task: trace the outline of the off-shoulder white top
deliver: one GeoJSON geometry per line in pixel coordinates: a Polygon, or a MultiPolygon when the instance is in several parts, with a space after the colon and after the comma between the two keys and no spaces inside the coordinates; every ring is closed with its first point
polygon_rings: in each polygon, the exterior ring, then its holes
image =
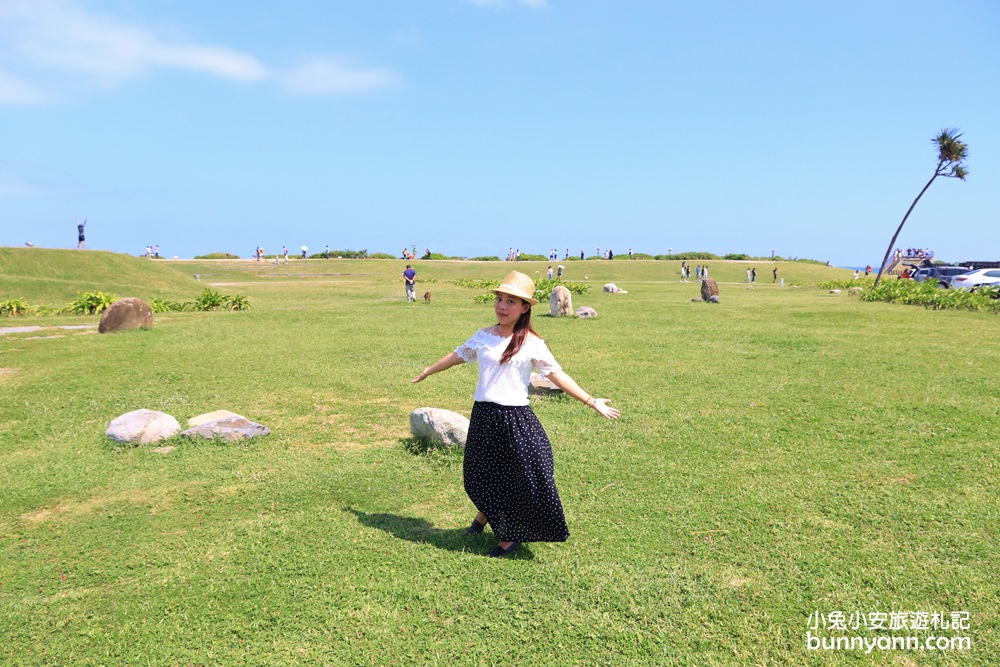
{"type": "Polygon", "coordinates": [[[479,364],[479,377],[474,399],[509,406],[528,406],[528,386],[532,368],[544,376],[561,369],[542,339],[529,334],[520,350],[510,361],[501,365],[500,360],[510,341],[510,337],[504,338],[486,329],[481,329],[454,351],[466,362],[479,364]]]}

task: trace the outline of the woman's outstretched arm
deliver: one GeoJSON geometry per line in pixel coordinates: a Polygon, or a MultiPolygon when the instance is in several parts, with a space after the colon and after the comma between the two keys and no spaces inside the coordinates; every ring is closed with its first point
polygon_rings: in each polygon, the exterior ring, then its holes
{"type": "Polygon", "coordinates": [[[430,375],[446,370],[452,367],[466,362],[455,352],[453,351],[436,362],[431,366],[425,369],[410,382],[417,383],[423,380],[430,375]]]}
{"type": "Polygon", "coordinates": [[[570,376],[563,371],[555,371],[548,374],[546,377],[567,394],[593,408],[603,416],[608,419],[614,419],[620,417],[620,411],[616,408],[610,407],[610,399],[593,397],[579,386],[570,376]]]}

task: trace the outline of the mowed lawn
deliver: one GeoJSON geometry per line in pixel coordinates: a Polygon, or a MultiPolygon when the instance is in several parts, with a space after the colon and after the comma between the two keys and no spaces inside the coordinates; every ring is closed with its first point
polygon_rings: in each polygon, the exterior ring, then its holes
{"type": "MultiPolygon", "coordinates": [[[[802,285],[851,273],[806,263],[778,263],[786,287],[771,284],[771,263],[757,264],[758,286],[744,285],[746,262],[709,262],[723,295],[720,305],[693,303],[699,285],[678,283],[679,261],[568,261],[565,279],[590,283],[591,292],[572,301],[598,310],[596,320],[548,318],[546,304],[536,307],[534,323],[568,373],[595,396],[610,397],[623,415],[613,423],[567,398],[536,399],[533,406],[553,442],[557,480],[572,535],[566,544],[528,544],[511,560],[486,559],[494,538],[465,533],[475,511],[462,490],[461,453],[419,448],[410,438],[408,416],[416,407],[433,406],[470,414],[476,368],[463,365],[413,386],[409,379],[491,321],[492,307],[474,302],[477,292],[448,282],[458,278],[502,278],[514,265],[498,262],[413,262],[430,304],[404,302],[400,260],[294,260],[278,265],[244,262],[162,262],[172,298],[193,298],[204,287],[251,297],[249,312],[159,314],[154,329],[101,336],[89,328],[0,335],[0,664],[23,665],[900,665],[996,665],[1000,660],[998,439],[1000,435],[1000,320],[995,316],[875,303],[802,285]],[[140,407],[165,411],[181,421],[215,409],[229,409],[272,428],[272,435],[236,444],[171,439],[172,452],[116,445],[103,435],[112,418],[140,407]],[[811,649],[810,637],[970,637],[969,650],[811,649]],[[824,625],[838,613],[866,620],[894,613],[904,628],[833,630],[824,625]],[[968,629],[912,629],[923,615],[967,619],[968,629]],[[610,280],[629,294],[601,292],[610,280]]],[[[97,317],[20,318],[2,324],[96,324],[97,317]]],[[[100,289],[114,278],[97,270],[79,278],[79,289],[100,289]]],[[[526,262],[516,267],[540,278],[548,263],[526,262]]],[[[31,294],[63,296],[58,287],[33,285],[31,294]]],[[[6,280],[1,298],[16,297],[17,280],[6,280]]]]}

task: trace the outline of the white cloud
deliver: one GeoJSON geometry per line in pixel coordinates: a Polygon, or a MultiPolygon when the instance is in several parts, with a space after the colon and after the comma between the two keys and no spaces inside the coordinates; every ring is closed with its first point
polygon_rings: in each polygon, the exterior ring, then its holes
{"type": "Polygon", "coordinates": [[[40,104],[99,88],[114,87],[158,69],[180,69],[245,83],[275,82],[293,93],[314,95],[362,93],[395,84],[399,78],[389,70],[354,67],[330,58],[318,59],[291,70],[270,67],[251,54],[217,45],[194,43],[158,33],[155,29],[109,16],[87,12],[74,0],[1,0],[0,5],[0,60],[7,68],[0,71],[0,105],[40,104]]]}
{"type": "Polygon", "coordinates": [[[32,85],[13,76],[0,69],[0,105],[13,106],[42,104],[47,101],[46,95],[32,85]]]}
{"type": "Polygon", "coordinates": [[[337,60],[320,58],[312,60],[279,75],[279,80],[290,92],[306,95],[318,95],[356,93],[362,93],[396,85],[400,78],[393,72],[383,69],[361,69],[337,60]]]}

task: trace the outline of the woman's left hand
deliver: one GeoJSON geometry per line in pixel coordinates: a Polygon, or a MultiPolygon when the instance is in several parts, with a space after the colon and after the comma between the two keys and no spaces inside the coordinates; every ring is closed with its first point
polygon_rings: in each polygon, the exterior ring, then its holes
{"type": "Polygon", "coordinates": [[[610,406],[610,399],[602,398],[595,398],[593,401],[593,408],[603,416],[608,419],[617,419],[620,415],[620,411],[616,408],[610,406]]]}

